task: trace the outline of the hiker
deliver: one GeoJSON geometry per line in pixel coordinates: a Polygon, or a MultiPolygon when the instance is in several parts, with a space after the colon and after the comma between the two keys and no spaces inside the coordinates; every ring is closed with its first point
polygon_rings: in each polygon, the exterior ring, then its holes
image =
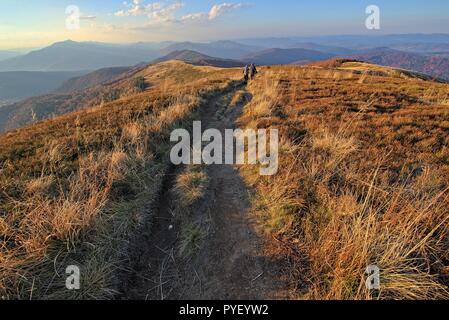
{"type": "Polygon", "coordinates": [[[246,65],[244,69],[244,78],[245,82],[248,82],[249,78],[249,75],[250,69],[248,65],[246,65]]]}
{"type": "Polygon", "coordinates": [[[250,78],[252,81],[258,72],[256,67],[255,64],[251,64],[250,69],[250,78]]]}

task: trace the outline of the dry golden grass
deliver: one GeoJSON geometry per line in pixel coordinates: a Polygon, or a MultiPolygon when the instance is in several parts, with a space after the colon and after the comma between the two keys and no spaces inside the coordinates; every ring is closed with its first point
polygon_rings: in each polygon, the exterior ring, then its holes
{"type": "Polygon", "coordinates": [[[208,184],[208,177],[205,171],[199,167],[191,166],[184,172],[178,176],[174,190],[179,207],[184,209],[189,208],[198,201],[204,197],[208,184]]]}
{"type": "MultiPolygon", "coordinates": [[[[256,167],[244,167],[243,173],[248,183],[255,188],[253,207],[268,232],[285,244],[286,250],[301,255],[301,270],[291,270],[291,280],[300,282],[294,297],[317,299],[427,299],[448,298],[449,268],[449,132],[448,85],[429,81],[363,64],[342,66],[338,69],[313,67],[265,67],[248,88],[253,96],[239,121],[242,126],[253,128],[278,128],[280,132],[280,166],[278,175],[262,177],[256,167]],[[381,291],[368,291],[365,286],[365,269],[372,263],[381,268],[381,291]]],[[[231,81],[241,77],[240,70],[188,66],[178,62],[170,62],[136,71],[135,77],[143,77],[151,88],[144,92],[129,92],[112,102],[36,124],[0,136],[0,297],[7,299],[107,299],[116,296],[117,278],[127,257],[129,237],[152,215],[151,206],[157,198],[168,168],[169,134],[172,128],[186,127],[209,97],[227,88],[231,81]],[[81,291],[65,290],[65,267],[72,264],[81,266],[81,291]]],[[[177,213],[182,221],[180,254],[189,256],[199,246],[205,235],[204,220],[194,218],[195,204],[205,196],[208,179],[201,167],[189,167],[178,179],[174,192],[177,213]]],[[[245,93],[235,96],[235,104],[245,97],[245,93]]]]}
{"type": "Polygon", "coordinates": [[[271,67],[263,69],[257,79],[249,87],[254,99],[245,109],[240,121],[241,126],[280,129],[281,139],[279,173],[272,177],[260,177],[255,168],[247,167],[242,170],[247,182],[255,188],[253,207],[263,222],[266,230],[284,243],[286,252],[298,252],[301,270],[291,270],[291,283],[299,282],[294,296],[305,299],[448,299],[449,195],[448,128],[446,123],[449,115],[449,109],[440,102],[448,97],[448,85],[419,79],[405,79],[386,75],[363,73],[346,76],[346,70],[324,69],[313,67],[271,67]],[[377,265],[381,271],[381,290],[369,291],[365,285],[367,265],[377,265]],[[256,110],[265,110],[262,118],[256,110]]]}
{"type": "MultiPolygon", "coordinates": [[[[241,73],[236,70],[226,70],[220,73],[216,69],[207,70],[178,63],[165,63],[159,67],[162,71],[158,74],[170,82],[170,90],[164,91],[157,81],[151,78],[153,87],[149,90],[89,109],[42,122],[0,136],[0,258],[0,297],[6,299],[108,299],[116,296],[117,280],[128,254],[128,244],[130,237],[146,219],[151,219],[153,213],[149,209],[158,196],[168,166],[169,134],[173,128],[188,126],[205,99],[226,88],[241,73]],[[70,291],[65,288],[65,268],[69,265],[78,265],[81,269],[81,290],[70,291]],[[182,69],[182,76],[176,72],[175,68],[182,69]]],[[[158,70],[158,66],[151,66],[152,71],[158,70]]]]}
{"type": "Polygon", "coordinates": [[[207,234],[203,210],[197,207],[200,202],[205,199],[209,183],[209,177],[204,167],[192,165],[187,167],[184,171],[178,175],[175,185],[172,191],[175,199],[174,207],[174,211],[181,230],[178,254],[183,258],[188,258],[197,252],[201,245],[207,234]]]}

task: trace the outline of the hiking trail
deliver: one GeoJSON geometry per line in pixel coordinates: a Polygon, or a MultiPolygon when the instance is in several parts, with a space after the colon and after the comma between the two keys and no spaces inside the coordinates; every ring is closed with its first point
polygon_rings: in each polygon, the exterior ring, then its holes
{"type": "MultiPolygon", "coordinates": [[[[232,165],[210,165],[205,168],[210,180],[208,192],[197,207],[195,216],[207,224],[207,232],[201,246],[192,258],[182,259],[177,254],[180,230],[172,211],[172,189],[178,176],[185,168],[180,167],[172,168],[166,178],[157,208],[157,214],[152,224],[145,226],[131,245],[133,258],[129,278],[125,279],[122,298],[137,300],[157,300],[176,299],[207,300],[211,299],[252,300],[277,299],[282,298],[285,286],[279,276],[280,271],[285,261],[276,261],[266,252],[265,239],[257,229],[257,220],[252,216],[248,189],[240,175],[238,168],[232,165]]],[[[224,129],[235,129],[235,122],[245,106],[252,98],[241,83],[228,91],[213,98],[200,110],[203,129],[214,128],[220,130],[224,137],[224,129]],[[231,100],[237,92],[244,93],[245,100],[231,107],[231,100]]]]}

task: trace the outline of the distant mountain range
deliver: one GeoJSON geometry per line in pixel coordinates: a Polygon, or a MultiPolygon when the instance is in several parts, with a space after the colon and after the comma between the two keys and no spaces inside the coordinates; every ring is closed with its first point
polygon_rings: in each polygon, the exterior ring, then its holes
{"type": "Polygon", "coordinates": [[[265,49],[267,47],[255,46],[247,45],[243,43],[239,43],[231,41],[216,41],[209,43],[197,43],[189,42],[175,43],[161,50],[161,54],[167,55],[175,51],[195,51],[205,55],[227,59],[239,60],[243,57],[249,54],[265,49]]]}
{"type": "MultiPolygon", "coordinates": [[[[43,49],[33,51],[23,55],[14,52],[0,51],[0,71],[55,71],[94,70],[105,68],[123,66],[130,66],[160,58],[176,51],[194,51],[212,57],[241,61],[248,57],[263,55],[269,49],[303,49],[316,51],[330,55],[343,57],[380,47],[386,47],[407,52],[442,56],[449,55],[449,34],[407,34],[405,35],[385,35],[379,36],[359,35],[301,37],[248,39],[216,41],[206,43],[194,42],[157,42],[151,43],[141,42],[129,44],[113,44],[94,42],[75,42],[70,40],[56,43],[43,49]]],[[[269,63],[273,63],[279,59],[275,57],[274,61],[263,61],[269,63]]],[[[283,56],[288,52],[282,52],[283,56]]]]}
{"type": "Polygon", "coordinates": [[[209,43],[194,43],[190,42],[176,43],[171,42],[151,43],[139,43],[124,45],[109,44],[93,42],[76,42],[70,41],[59,42],[45,48],[31,52],[25,55],[12,58],[0,61],[0,71],[62,71],[85,70],[93,70],[104,68],[123,66],[132,66],[144,62],[149,62],[155,59],[160,58],[177,51],[195,51],[204,55],[224,59],[231,59],[238,60],[243,56],[256,51],[264,49],[260,47],[246,45],[230,41],[220,41],[209,43]]]}
{"type": "Polygon", "coordinates": [[[276,38],[271,38],[249,39],[238,40],[239,42],[243,41],[249,45],[258,45],[265,44],[265,46],[286,48],[299,43],[307,43],[309,42],[320,45],[341,47],[356,50],[362,50],[385,46],[390,47],[405,44],[445,44],[449,43],[449,34],[405,34],[377,35],[364,34],[362,35],[336,35],[324,36],[302,37],[276,38]]]}
{"type": "Polygon", "coordinates": [[[177,60],[196,65],[211,66],[227,68],[237,67],[241,67],[247,64],[254,63],[258,65],[288,64],[307,63],[314,61],[325,60],[336,55],[307,49],[268,49],[249,54],[242,56],[239,60],[219,58],[206,55],[197,51],[187,50],[174,51],[163,57],[154,60],[152,63],[156,63],[173,60],[177,60]]]}
{"type": "Polygon", "coordinates": [[[319,44],[308,42],[304,43],[296,43],[290,47],[292,48],[301,49],[305,49],[317,51],[324,53],[335,55],[347,55],[356,53],[359,50],[350,49],[342,47],[319,44]]]}
{"type": "Polygon", "coordinates": [[[389,46],[390,48],[403,51],[411,52],[428,53],[432,54],[433,53],[449,53],[449,43],[401,43],[403,44],[398,44],[389,46]]]}
{"type": "Polygon", "coordinates": [[[428,56],[421,54],[413,53],[390,49],[391,48],[378,48],[370,50],[350,56],[351,58],[385,66],[394,67],[419,72],[438,78],[449,80],[449,58],[434,56],[428,56]]]}
{"type": "Polygon", "coordinates": [[[63,41],[39,50],[33,51],[25,55],[1,61],[0,62],[0,71],[68,71],[93,70],[107,67],[126,66],[134,65],[144,61],[149,61],[160,56],[158,52],[159,47],[148,44],[140,43],[129,45],[117,45],[89,42],[85,42],[63,41]]]}
{"type": "Polygon", "coordinates": [[[308,63],[313,61],[322,60],[326,60],[336,55],[313,50],[303,49],[284,49],[276,48],[274,49],[268,49],[258,52],[244,56],[242,60],[255,63],[259,65],[286,64],[291,64],[308,63]]]}

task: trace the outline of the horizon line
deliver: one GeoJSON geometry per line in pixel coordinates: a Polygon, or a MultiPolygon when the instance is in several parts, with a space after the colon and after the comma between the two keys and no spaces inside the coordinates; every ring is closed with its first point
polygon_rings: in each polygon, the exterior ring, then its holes
{"type": "Polygon", "coordinates": [[[432,32],[428,33],[422,32],[412,32],[410,33],[395,33],[375,34],[359,33],[337,34],[308,35],[299,36],[295,35],[287,36],[271,36],[253,37],[235,38],[231,38],[200,40],[172,40],[150,41],[117,42],[105,42],[93,40],[81,41],[72,40],[70,38],[63,40],[52,42],[42,46],[32,47],[0,48],[1,51],[8,51],[12,52],[17,51],[21,51],[27,53],[45,48],[55,44],[67,42],[82,43],[93,43],[119,45],[130,45],[140,43],[149,43],[160,44],[165,42],[182,43],[186,42],[195,43],[211,43],[221,41],[234,41],[236,42],[244,40],[258,40],[269,39],[310,38],[333,37],[349,37],[353,36],[374,37],[400,36],[413,35],[422,35],[426,36],[437,35],[442,35],[449,36],[449,33],[439,32],[432,32]]]}

